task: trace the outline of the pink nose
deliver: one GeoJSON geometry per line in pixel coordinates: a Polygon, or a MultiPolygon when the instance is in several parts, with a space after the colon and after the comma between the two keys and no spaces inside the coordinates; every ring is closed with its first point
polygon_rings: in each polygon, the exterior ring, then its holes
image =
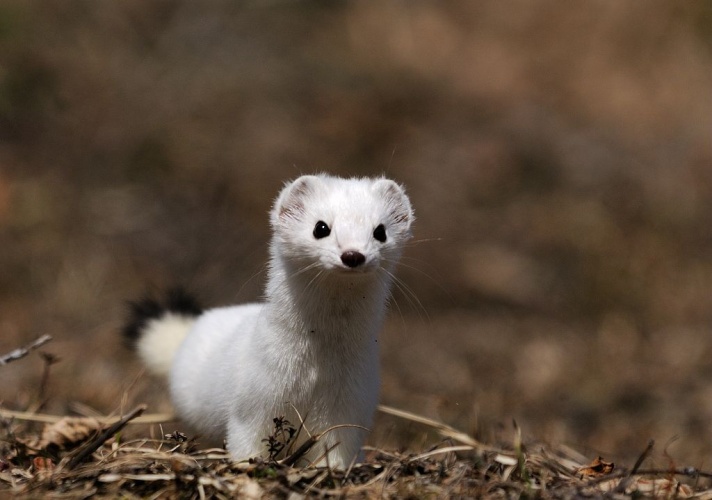
{"type": "Polygon", "coordinates": [[[349,250],[342,253],[341,258],[342,263],[347,266],[351,268],[355,268],[361,265],[365,262],[366,258],[361,252],[349,250]]]}

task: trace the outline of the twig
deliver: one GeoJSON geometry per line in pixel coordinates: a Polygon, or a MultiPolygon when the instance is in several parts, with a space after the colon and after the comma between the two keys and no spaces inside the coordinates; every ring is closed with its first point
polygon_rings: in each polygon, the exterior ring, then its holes
{"type": "Polygon", "coordinates": [[[127,415],[105,429],[75,453],[69,456],[65,466],[68,469],[72,469],[92,454],[110,438],[130,421],[143,413],[147,406],[145,405],[139,405],[127,415]]]}
{"type": "Polygon", "coordinates": [[[688,467],[689,468],[675,469],[643,469],[636,472],[637,475],[660,475],[669,474],[681,476],[692,477],[703,477],[708,479],[712,479],[712,471],[707,472],[688,467]]]}
{"type": "Polygon", "coordinates": [[[318,434],[311,436],[290,455],[279,462],[288,466],[292,466],[314,446],[323,436],[332,431],[341,428],[356,428],[368,431],[365,427],[353,424],[342,424],[338,425],[335,425],[318,434]]]}
{"type": "Polygon", "coordinates": [[[681,476],[693,478],[696,477],[703,477],[707,479],[712,479],[712,471],[703,471],[692,468],[680,468],[676,469],[640,469],[633,474],[629,471],[620,471],[594,478],[585,481],[586,487],[595,486],[601,483],[618,479],[627,479],[633,476],[653,476],[668,475],[681,476]]]}
{"type": "Polygon", "coordinates": [[[654,440],[651,439],[648,443],[647,447],[639,457],[633,467],[630,473],[631,476],[636,473],[641,466],[644,461],[651,452],[654,446],[654,440]]]}
{"type": "Polygon", "coordinates": [[[21,347],[14,350],[7,354],[0,356],[0,367],[11,362],[22,358],[28,355],[32,350],[36,349],[53,339],[50,335],[45,334],[26,346],[21,347]]]}
{"type": "Polygon", "coordinates": [[[41,352],[39,353],[42,358],[44,363],[42,373],[41,379],[35,404],[31,406],[33,410],[39,410],[46,404],[49,384],[50,376],[50,370],[52,365],[60,361],[59,357],[47,352],[41,352]]]}
{"type": "Polygon", "coordinates": [[[291,403],[289,403],[291,407],[296,414],[300,422],[300,424],[296,431],[295,435],[291,438],[286,449],[285,454],[287,456],[291,456],[293,448],[299,438],[299,437],[303,429],[311,440],[312,435],[307,427],[304,419],[298,409],[291,403]]]}
{"type": "Polygon", "coordinates": [[[616,493],[624,493],[632,480],[634,475],[636,475],[642,464],[647,457],[653,449],[654,445],[654,440],[651,439],[648,443],[647,447],[641,454],[638,458],[633,467],[627,476],[622,479],[614,491],[616,493]]]}

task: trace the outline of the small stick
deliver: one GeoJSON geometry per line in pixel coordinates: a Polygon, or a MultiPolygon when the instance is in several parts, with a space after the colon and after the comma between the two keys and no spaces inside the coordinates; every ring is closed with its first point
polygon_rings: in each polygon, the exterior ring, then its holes
{"type": "Polygon", "coordinates": [[[647,447],[641,454],[635,463],[633,467],[628,475],[622,479],[614,491],[616,493],[624,493],[632,480],[634,475],[637,473],[645,459],[646,459],[653,449],[654,445],[654,441],[652,438],[648,443],[647,447]]]}
{"type": "Polygon", "coordinates": [[[285,455],[290,457],[293,449],[303,429],[306,432],[310,440],[312,438],[312,434],[308,429],[303,418],[298,410],[294,405],[290,403],[290,405],[296,414],[300,421],[300,424],[297,430],[295,435],[291,438],[286,450],[285,455]]]}
{"type": "MultiPolygon", "coordinates": [[[[353,424],[338,424],[340,425],[335,425],[318,434],[312,435],[289,456],[280,461],[280,463],[288,466],[292,466],[314,446],[323,436],[332,431],[341,428],[356,428],[368,431],[368,429],[362,426],[353,424]]],[[[327,452],[331,450],[327,450],[327,452]]]]}
{"type": "Polygon", "coordinates": [[[646,448],[640,456],[634,465],[629,475],[634,475],[638,470],[641,466],[643,462],[651,452],[654,446],[654,441],[655,440],[651,439],[648,444],[646,448]]]}
{"type": "Polygon", "coordinates": [[[43,345],[52,340],[52,336],[45,334],[26,346],[18,348],[14,350],[7,354],[0,356],[0,366],[6,365],[11,362],[22,358],[26,356],[33,350],[38,348],[43,345]]]}
{"type": "Polygon", "coordinates": [[[80,463],[93,453],[117,432],[121,429],[131,420],[142,414],[148,406],[144,404],[138,406],[128,414],[98,434],[94,439],[78,450],[78,452],[70,456],[66,464],[67,469],[71,469],[80,463]]]}
{"type": "Polygon", "coordinates": [[[33,409],[40,409],[46,404],[50,375],[50,370],[52,365],[59,362],[60,358],[52,354],[45,352],[39,352],[44,362],[40,384],[36,403],[33,409]]]}

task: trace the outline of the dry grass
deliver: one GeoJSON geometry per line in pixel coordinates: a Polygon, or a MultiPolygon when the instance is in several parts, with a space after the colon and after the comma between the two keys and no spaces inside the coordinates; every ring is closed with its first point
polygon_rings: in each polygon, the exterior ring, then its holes
{"type": "MultiPolygon", "coordinates": [[[[456,496],[485,496],[493,498],[539,497],[548,498],[595,497],[606,495],[620,498],[629,495],[674,498],[712,498],[712,473],[673,466],[660,470],[646,470],[641,467],[652,445],[641,456],[632,469],[588,467],[579,453],[563,448],[554,450],[541,446],[525,446],[517,439],[512,443],[499,447],[482,444],[439,423],[400,411],[400,417],[417,421],[451,437],[418,454],[405,454],[373,448],[368,450],[369,459],[344,471],[322,468],[295,469],[281,462],[256,460],[234,464],[224,449],[196,449],[193,443],[180,433],[168,434],[162,439],[122,440],[120,431],[140,410],[108,426],[95,428],[95,419],[74,419],[73,440],[37,441],[37,436],[18,432],[18,425],[3,418],[0,442],[3,457],[0,462],[0,489],[21,497],[78,498],[227,498],[298,497],[303,496],[379,498],[448,498],[456,496]]],[[[62,419],[49,427],[65,427],[68,419],[62,419]]]]}
{"type": "MultiPolygon", "coordinates": [[[[92,498],[260,498],[267,497],[298,498],[302,496],[378,498],[447,498],[461,496],[486,496],[492,498],[538,497],[545,498],[652,496],[670,498],[712,498],[712,473],[673,466],[657,470],[644,469],[644,462],[652,448],[652,441],[631,469],[595,460],[590,465],[574,450],[522,444],[519,434],[510,445],[493,446],[480,443],[442,423],[387,407],[381,410],[429,427],[445,437],[435,446],[416,454],[406,454],[369,447],[367,460],[344,471],[327,468],[292,468],[283,461],[232,462],[224,449],[197,449],[193,442],[180,433],[166,434],[163,439],[122,440],[120,431],[143,411],[142,406],[122,418],[101,426],[94,418],[61,419],[46,427],[41,438],[29,433],[17,434],[18,425],[3,416],[0,437],[0,492],[7,491],[18,497],[92,498]]],[[[18,415],[25,420],[46,420],[46,416],[18,415]]]]}
{"type": "MultiPolygon", "coordinates": [[[[420,451],[407,453],[370,446],[366,447],[367,459],[344,470],[321,467],[296,468],[292,466],[312,448],[320,446],[321,434],[314,435],[296,450],[290,446],[296,434],[287,431],[290,423],[275,417],[275,431],[264,439],[270,459],[254,459],[244,462],[233,462],[223,448],[203,449],[192,439],[178,430],[165,434],[175,420],[170,414],[143,415],[147,405],[140,405],[119,417],[81,416],[68,417],[0,409],[0,493],[6,491],[16,497],[81,498],[262,498],[268,497],[299,498],[305,496],[379,498],[445,498],[467,496],[502,498],[522,497],[561,498],[610,496],[616,497],[712,498],[712,473],[678,465],[666,454],[668,466],[659,470],[644,467],[655,445],[652,439],[631,468],[618,467],[600,457],[590,460],[572,449],[523,442],[521,429],[514,423],[513,439],[509,443],[487,444],[442,422],[396,408],[380,405],[379,412],[418,426],[437,437],[430,446],[420,451]],[[152,436],[157,425],[162,438],[145,437],[147,424],[152,436]],[[140,427],[138,431],[126,432],[128,424],[140,427]],[[288,450],[285,458],[277,459],[282,450],[288,450]],[[44,425],[40,433],[36,423],[44,425]]],[[[0,357],[0,366],[4,369],[52,339],[48,335],[0,357]]]]}

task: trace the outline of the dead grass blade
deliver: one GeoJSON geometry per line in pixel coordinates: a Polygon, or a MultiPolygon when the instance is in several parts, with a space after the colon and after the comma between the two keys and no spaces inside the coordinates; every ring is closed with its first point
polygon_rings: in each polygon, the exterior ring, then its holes
{"type": "Polygon", "coordinates": [[[384,405],[379,405],[378,410],[383,413],[414,422],[419,423],[432,428],[443,437],[448,438],[481,451],[502,452],[497,448],[485,445],[467,434],[439,421],[432,419],[403,410],[384,405]]]}
{"type": "MultiPolygon", "coordinates": [[[[54,415],[39,413],[8,410],[0,408],[0,418],[11,420],[27,421],[52,424],[58,422],[66,417],[62,415],[54,415]]],[[[168,413],[156,413],[152,414],[142,415],[128,422],[128,425],[136,425],[141,424],[145,425],[166,423],[176,421],[175,415],[168,413]]],[[[104,417],[98,416],[97,419],[107,425],[120,421],[121,417],[104,417]]]]}

